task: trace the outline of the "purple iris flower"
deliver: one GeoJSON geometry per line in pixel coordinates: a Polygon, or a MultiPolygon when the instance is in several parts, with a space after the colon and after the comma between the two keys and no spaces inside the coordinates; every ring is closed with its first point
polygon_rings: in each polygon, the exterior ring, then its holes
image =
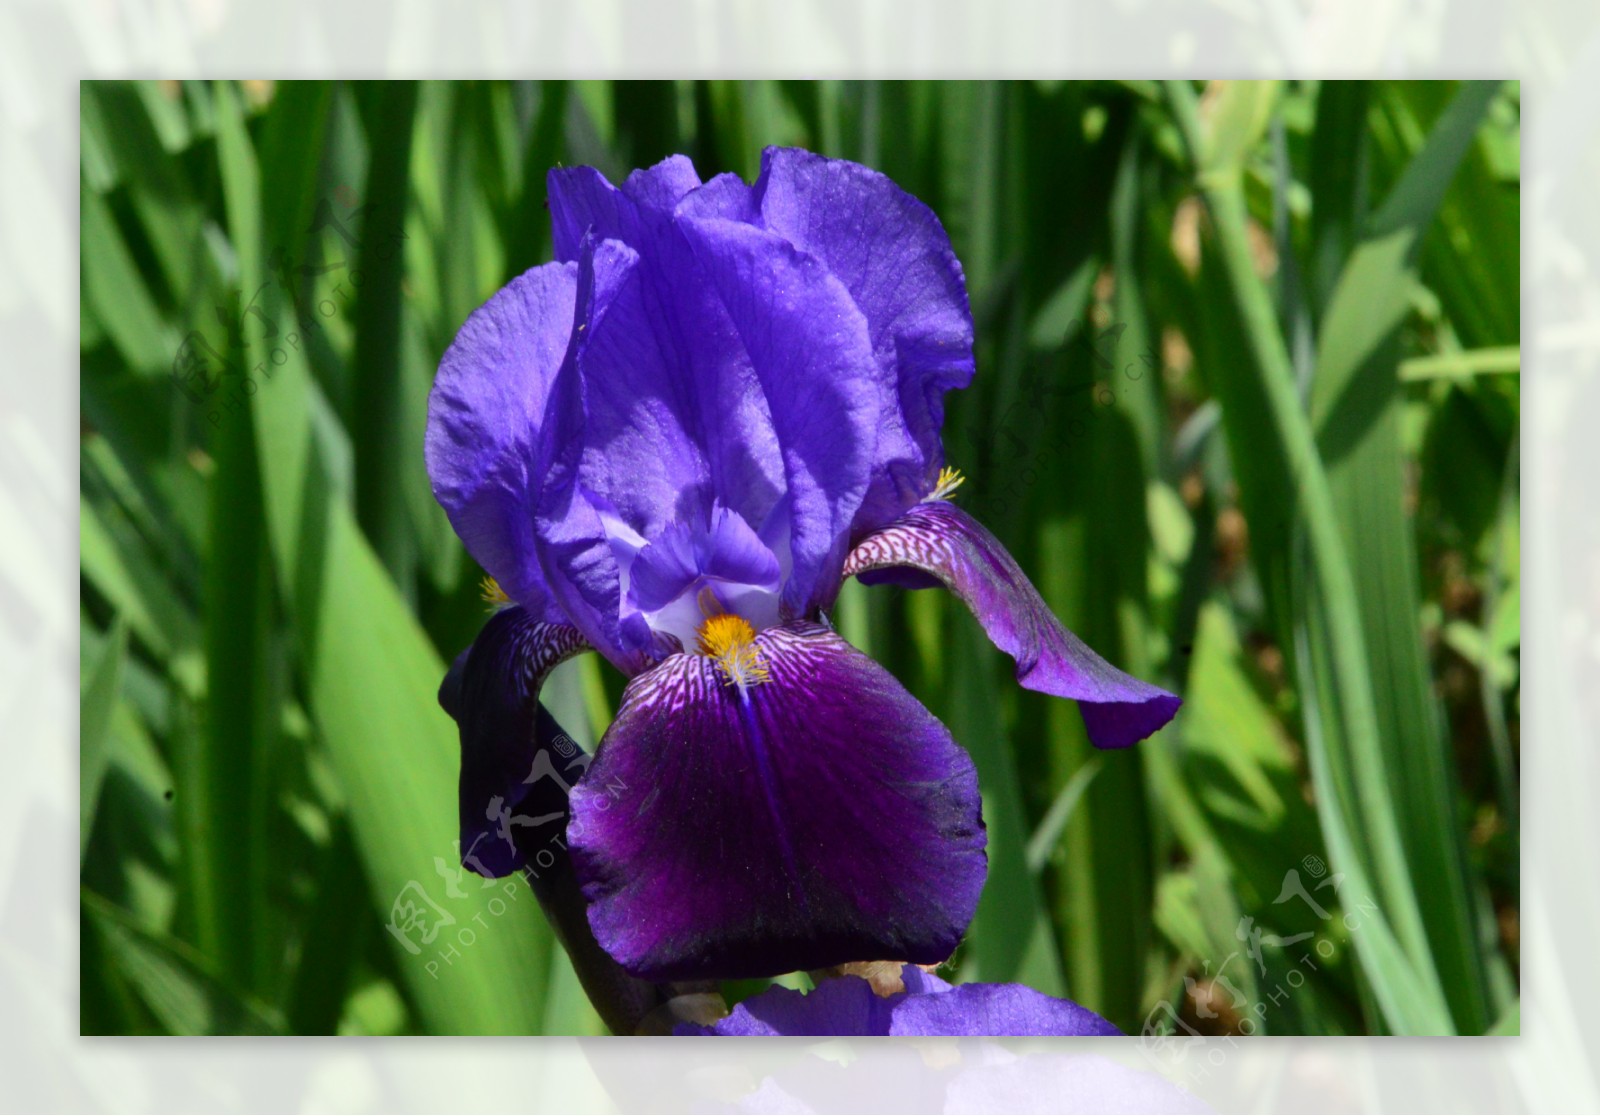
{"type": "Polygon", "coordinates": [[[425,452],[434,492],[467,548],[509,599],[465,658],[459,683],[461,850],[471,868],[495,876],[523,866],[506,824],[539,820],[513,812],[541,770],[531,727],[540,682],[561,659],[593,648],[629,677],[616,718],[572,793],[568,843],[595,939],[627,972],[652,981],[746,978],[875,958],[934,964],[950,956],[973,916],[987,868],[976,770],[949,732],[884,669],[846,643],[826,620],[845,577],[946,585],[965,601],[1028,688],[1080,701],[1090,739],[1101,748],[1131,745],[1172,719],[1179,699],[1108,665],[1061,625],[996,538],[947,498],[955,483],[940,446],[944,394],[974,374],[971,320],[961,267],[935,214],[885,177],[857,164],[771,148],[753,185],[729,174],[701,183],[688,159],[677,155],[614,186],[591,167],[556,168],[548,180],[556,259],[513,280],[470,317],[442,361],[431,397],[425,452]]]}
{"type": "Polygon", "coordinates": [[[1077,1004],[1016,984],[951,984],[910,964],[901,969],[902,990],[882,996],[862,976],[850,975],[824,980],[806,994],[775,985],[737,1005],[729,1015],[708,1026],[682,1022],[674,1029],[677,1035],[754,1036],[1117,1036],[1123,1033],[1104,1018],[1077,1004]]]}

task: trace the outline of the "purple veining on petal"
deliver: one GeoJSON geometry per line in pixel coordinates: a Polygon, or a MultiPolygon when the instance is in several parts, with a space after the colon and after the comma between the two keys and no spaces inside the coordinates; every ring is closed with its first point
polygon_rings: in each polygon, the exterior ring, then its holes
{"type": "Polygon", "coordinates": [[[797,623],[763,632],[754,640],[771,680],[747,688],[731,685],[716,662],[701,655],[675,655],[634,680],[584,782],[575,791],[571,844],[598,941],[629,971],[654,980],[749,977],[836,964],[866,956],[934,962],[949,956],[971,918],[985,874],[984,835],[974,767],[944,728],[884,670],[821,625],[797,623]]]}
{"type": "Polygon", "coordinates": [[[968,605],[993,643],[1016,660],[1018,681],[1026,688],[1078,701],[1091,742],[1102,748],[1124,747],[1143,739],[1170,721],[1181,703],[1177,697],[1117,669],[1099,657],[1056,619],[1034,587],[996,538],[962,510],[945,500],[920,503],[893,525],[863,540],[850,555],[845,568],[846,577],[869,571],[908,567],[936,575],[968,605]]]}

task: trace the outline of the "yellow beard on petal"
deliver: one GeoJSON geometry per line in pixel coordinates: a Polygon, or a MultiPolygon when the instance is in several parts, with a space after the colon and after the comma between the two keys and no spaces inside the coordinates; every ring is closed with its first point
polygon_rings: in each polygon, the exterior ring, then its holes
{"type": "Polygon", "coordinates": [[[697,649],[699,653],[713,659],[722,671],[728,684],[744,689],[769,681],[769,673],[759,649],[755,646],[755,631],[745,619],[734,614],[719,613],[709,616],[697,629],[697,649]]]}

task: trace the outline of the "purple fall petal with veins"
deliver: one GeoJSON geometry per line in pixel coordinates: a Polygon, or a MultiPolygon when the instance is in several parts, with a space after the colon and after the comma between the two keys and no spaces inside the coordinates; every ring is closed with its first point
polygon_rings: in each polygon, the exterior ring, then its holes
{"type": "Polygon", "coordinates": [[[1146,737],[1170,721],[1181,703],[1177,697],[1131,676],[1105,662],[1059,622],[1023,572],[994,536],[958,507],[944,500],[931,500],[918,505],[892,525],[862,541],[851,554],[845,566],[846,576],[882,571],[912,570],[938,578],[968,605],[991,640],[1016,661],[1018,682],[1026,688],[1078,701],[1091,742],[1102,748],[1126,747],[1146,737]]]}
{"type": "Polygon", "coordinates": [[[763,678],[748,685],[732,682],[721,662],[700,654],[678,654],[632,682],[583,782],[575,789],[569,842],[584,885],[595,935],[629,971],[655,980],[747,977],[881,956],[933,963],[952,953],[975,909],[986,870],[985,841],[975,769],[948,731],[882,668],[821,625],[795,623],[763,632],[752,641],[763,678]]]}

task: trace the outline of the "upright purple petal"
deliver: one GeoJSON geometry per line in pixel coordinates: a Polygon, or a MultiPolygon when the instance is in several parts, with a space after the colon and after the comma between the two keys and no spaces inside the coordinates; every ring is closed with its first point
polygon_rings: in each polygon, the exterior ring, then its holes
{"type": "Polygon", "coordinates": [[[856,536],[886,524],[929,492],[944,460],[940,436],[946,391],[966,387],[974,375],[973,329],[963,272],[940,222],[931,209],[878,172],[852,162],[825,158],[799,149],[769,148],[763,154],[761,173],[753,188],[761,224],[823,263],[838,278],[866,319],[875,359],[890,376],[897,404],[885,413],[874,464],[872,486],[855,519],[856,536]]]}
{"type": "Polygon", "coordinates": [[[538,622],[523,608],[511,607],[494,614],[472,646],[458,657],[440,688],[439,702],[458,724],[461,753],[458,799],[461,862],[485,877],[499,877],[521,868],[524,829],[544,826],[557,833],[565,817],[560,805],[547,810],[524,805],[539,793],[542,780],[552,780],[564,789],[573,776],[546,754],[542,764],[534,741],[539,689],[555,665],[588,647],[580,633],[570,626],[538,622]]]}
{"type": "Polygon", "coordinates": [[[533,511],[541,481],[537,468],[545,406],[573,330],[576,266],[550,263],[530,270],[510,283],[470,316],[443,357],[430,398],[424,453],[434,493],[472,557],[498,582],[507,594],[542,620],[560,620],[538,560],[533,511]]]}
{"type": "Polygon", "coordinates": [[[1026,688],[1078,701],[1091,742],[1101,748],[1125,747],[1145,738],[1171,720],[1181,703],[1177,697],[1120,671],[1103,660],[1058,621],[1011,556],[991,533],[952,503],[936,500],[919,504],[894,524],[863,540],[849,556],[844,576],[905,567],[935,575],[967,604],[991,640],[1016,661],[1018,681],[1026,688]]]}
{"type": "Polygon", "coordinates": [[[792,566],[783,598],[793,615],[806,616],[836,596],[849,530],[867,487],[892,383],[874,359],[865,321],[843,285],[820,262],[773,234],[733,220],[684,218],[678,224],[732,321],[771,409],[772,428],[780,448],[790,509],[792,566]]]}
{"type": "Polygon", "coordinates": [[[681,199],[701,185],[691,161],[683,155],[673,155],[652,167],[633,171],[620,187],[614,186],[595,168],[586,166],[553,168],[546,179],[556,259],[572,262],[578,258],[585,235],[593,235],[596,240],[616,239],[640,248],[643,221],[668,216],[681,199]]]}
{"type": "MultiPolygon", "coordinates": [[[[591,209],[602,214],[607,204],[622,214],[613,222],[591,221],[587,240],[578,249],[580,284],[593,284],[593,311],[585,313],[586,297],[578,298],[580,322],[568,364],[551,405],[553,436],[561,441],[551,459],[550,497],[541,504],[539,526],[553,541],[547,558],[562,570],[551,582],[576,586],[581,605],[605,631],[590,636],[625,671],[636,654],[652,662],[660,651],[650,626],[631,617],[624,596],[627,571],[618,554],[637,551],[678,525],[706,522],[719,505],[753,526],[766,523],[774,509],[784,505],[785,471],[766,393],[725,307],[672,218],[644,205],[589,174],[591,209]],[[600,229],[623,232],[629,240],[596,239],[600,229]]],[[[657,184],[669,199],[673,188],[657,184]]]]}
{"type": "Polygon", "coordinates": [[[534,530],[538,553],[553,599],[596,649],[625,671],[640,665],[621,635],[621,574],[600,513],[581,481],[588,425],[585,385],[580,363],[587,346],[603,327],[613,304],[630,284],[636,282],[637,253],[615,240],[596,244],[591,237],[578,269],[575,315],[577,322],[567,356],[553,384],[547,406],[548,437],[544,439],[534,468],[545,477],[535,509],[534,530]]]}
{"type": "Polygon", "coordinates": [[[798,623],[762,632],[754,641],[770,680],[749,687],[730,685],[716,661],[701,655],[677,654],[634,679],[585,779],[574,791],[571,845],[598,940],[630,973],[653,980],[741,978],[823,967],[869,957],[932,963],[950,955],[973,915],[986,871],[985,841],[974,766],[947,731],[883,669],[820,625],[798,623]]]}

